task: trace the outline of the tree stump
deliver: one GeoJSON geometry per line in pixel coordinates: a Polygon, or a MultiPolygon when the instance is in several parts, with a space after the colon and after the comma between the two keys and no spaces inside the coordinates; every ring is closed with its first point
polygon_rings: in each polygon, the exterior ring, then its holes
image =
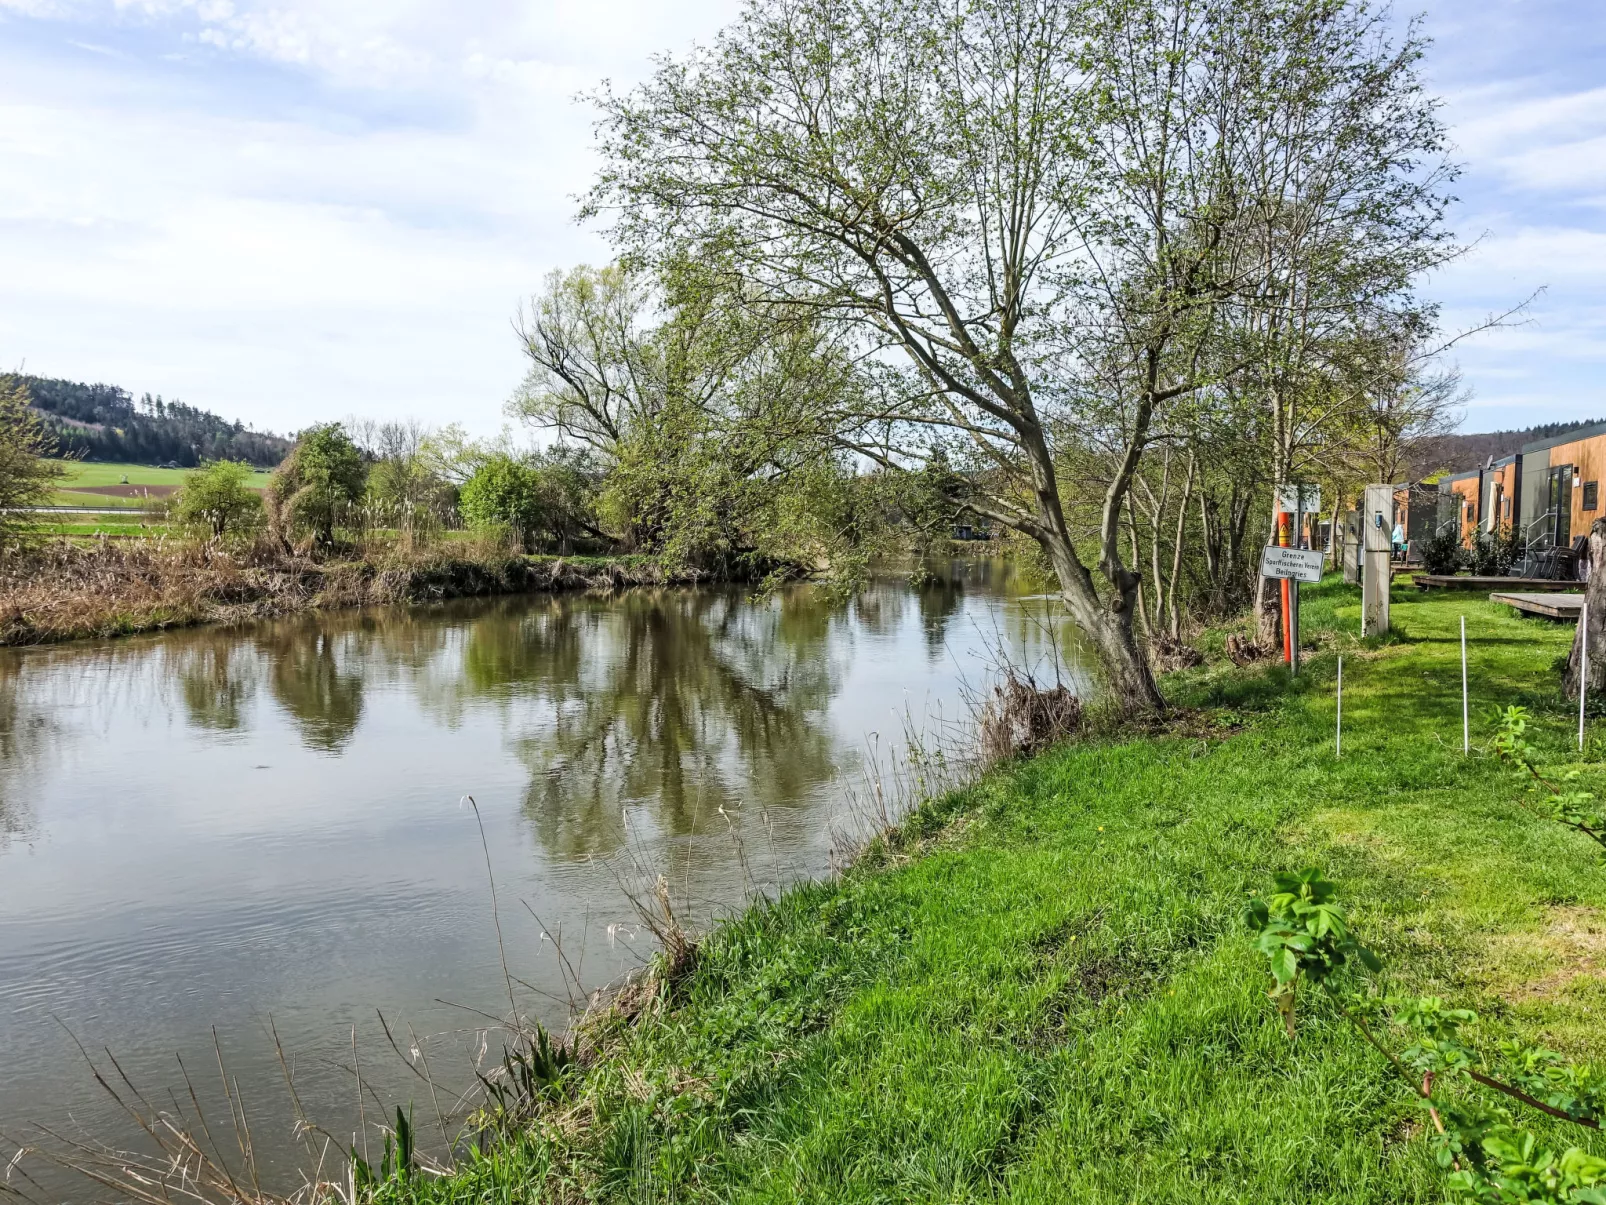
{"type": "MultiPolygon", "coordinates": [[[[1591,527],[1588,541],[1589,575],[1585,590],[1589,655],[1588,676],[1588,691],[1595,696],[1606,690],[1606,518],[1595,520],[1591,527]]],[[[1567,698],[1578,699],[1581,652],[1586,633],[1585,617],[1581,617],[1563,674],[1563,688],[1567,698]]]]}

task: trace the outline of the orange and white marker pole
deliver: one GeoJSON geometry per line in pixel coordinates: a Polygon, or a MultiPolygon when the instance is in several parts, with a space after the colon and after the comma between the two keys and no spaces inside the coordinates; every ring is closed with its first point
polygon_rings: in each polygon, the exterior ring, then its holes
{"type": "MultiPolygon", "coordinates": [[[[1293,638],[1291,604],[1291,588],[1289,579],[1284,578],[1280,580],[1282,622],[1285,663],[1293,665],[1293,638]]],[[[1290,546],[1290,530],[1291,516],[1285,511],[1278,512],[1278,544],[1281,548],[1290,546]]]]}

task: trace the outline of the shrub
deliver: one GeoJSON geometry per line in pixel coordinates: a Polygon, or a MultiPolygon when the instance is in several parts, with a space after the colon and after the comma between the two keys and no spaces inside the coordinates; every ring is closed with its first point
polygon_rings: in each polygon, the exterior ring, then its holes
{"type": "Polygon", "coordinates": [[[250,465],[238,461],[218,460],[188,474],[176,500],[174,514],[181,522],[207,528],[214,538],[255,524],[262,514],[261,497],[247,486],[252,470],[250,465]]]}
{"type": "Polygon", "coordinates": [[[280,508],[299,527],[310,532],[318,545],[332,545],[335,527],[363,495],[368,471],[360,452],[340,423],[315,425],[301,433],[295,448],[274,474],[271,489],[280,508]]]}
{"type": "Polygon", "coordinates": [[[541,527],[543,519],[542,491],[543,485],[539,472],[526,462],[503,453],[496,453],[485,459],[462,487],[459,502],[461,513],[470,524],[481,528],[503,526],[510,527],[526,550],[531,547],[535,532],[541,527]]]}
{"type": "Polygon", "coordinates": [[[1505,576],[1520,554],[1519,542],[1509,524],[1494,533],[1480,532],[1475,536],[1470,554],[1470,561],[1473,572],[1481,576],[1505,576]]]}
{"type": "Polygon", "coordinates": [[[1422,543],[1422,558],[1424,569],[1431,574],[1454,574],[1461,567],[1464,557],[1458,534],[1453,527],[1441,529],[1422,543]]]}

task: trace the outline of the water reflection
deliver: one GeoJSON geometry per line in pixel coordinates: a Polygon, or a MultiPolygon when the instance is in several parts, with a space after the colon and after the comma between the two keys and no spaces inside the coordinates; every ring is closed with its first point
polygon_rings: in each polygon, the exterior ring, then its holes
{"type": "Polygon", "coordinates": [[[14,841],[28,841],[35,832],[35,820],[30,798],[34,779],[50,749],[59,737],[48,717],[29,708],[20,668],[16,663],[0,663],[0,852],[4,852],[14,841]]]}
{"type": "Polygon", "coordinates": [[[259,648],[270,665],[269,683],[273,696],[295,721],[307,747],[326,753],[338,753],[350,740],[362,718],[366,658],[372,647],[371,631],[339,631],[344,625],[339,618],[320,617],[304,624],[281,626],[259,641],[259,648]]]}
{"type": "Polygon", "coordinates": [[[612,852],[625,837],[621,808],[645,808],[661,836],[684,836],[705,818],[745,805],[767,806],[797,800],[834,773],[833,741],[819,719],[835,688],[834,664],[822,647],[831,627],[827,604],[800,604],[797,597],[753,607],[731,592],[644,592],[626,597],[609,609],[567,614],[560,647],[583,645],[592,651],[592,677],[580,691],[578,657],[569,691],[553,691],[554,721],[549,728],[515,738],[515,748],[533,776],[523,806],[547,850],[563,858],[612,852]]]}
{"type": "MultiPolygon", "coordinates": [[[[614,597],[563,596],[464,601],[431,607],[317,615],[237,629],[203,629],[112,642],[0,653],[0,1113],[0,1132],[73,1114],[94,1129],[117,1124],[77,1072],[78,1063],[53,1014],[155,1084],[167,1083],[174,1050],[202,1059],[217,1025],[242,1082],[277,1083],[277,1056],[263,1020],[270,1015],[286,1044],[338,1067],[353,1026],[372,1026],[376,1008],[438,1032],[465,1024],[440,999],[501,1011],[504,988],[476,817],[455,804],[474,795],[504,901],[501,919],[516,975],[559,997],[565,989],[531,912],[577,936],[565,950],[599,983],[631,965],[609,926],[632,918],[607,859],[624,847],[673,872],[677,890],[711,910],[743,899],[755,861],[764,885],[829,868],[832,836],[868,732],[896,730],[903,716],[959,711],[959,676],[979,680],[1000,642],[1036,659],[1045,649],[1042,614],[1013,600],[1014,582],[994,567],[963,563],[940,585],[884,580],[846,604],[804,585],[757,601],[741,590],[641,591],[614,597]]],[[[307,1083],[307,1108],[339,1133],[352,1130],[350,1084],[333,1071],[307,1083]]],[[[373,1090],[407,1101],[413,1080],[376,1069],[373,1090]]]]}
{"type": "Polygon", "coordinates": [[[172,656],[173,668],[190,723],[199,728],[221,731],[231,731],[245,726],[247,708],[257,689],[257,662],[249,649],[240,647],[236,641],[203,637],[186,641],[175,648],[172,656]]]}

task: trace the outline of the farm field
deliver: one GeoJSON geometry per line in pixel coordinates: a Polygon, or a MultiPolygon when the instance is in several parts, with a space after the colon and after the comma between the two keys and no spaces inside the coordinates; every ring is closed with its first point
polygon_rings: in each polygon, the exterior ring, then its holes
{"type": "MultiPolygon", "coordinates": [[[[191,469],[172,469],[129,463],[62,461],[65,473],[51,499],[52,506],[116,507],[137,510],[143,508],[152,500],[168,496],[180,488],[191,469]]],[[[270,473],[259,471],[253,474],[250,484],[254,489],[266,489],[270,473]]]]}

